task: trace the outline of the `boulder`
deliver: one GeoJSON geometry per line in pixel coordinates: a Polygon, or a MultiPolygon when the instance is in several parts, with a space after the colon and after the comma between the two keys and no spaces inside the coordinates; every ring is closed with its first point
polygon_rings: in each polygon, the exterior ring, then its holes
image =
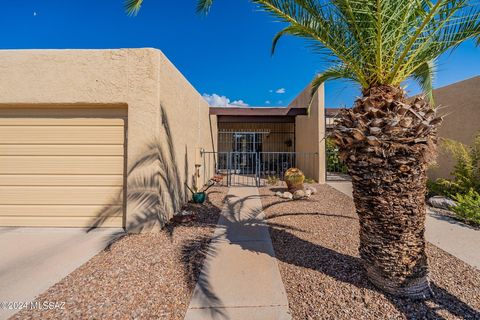
{"type": "Polygon", "coordinates": [[[304,198],[306,195],[305,191],[303,190],[298,190],[293,193],[293,199],[296,200],[304,198]]]}
{"type": "Polygon", "coordinates": [[[291,199],[289,200],[293,199],[293,197],[292,193],[288,192],[285,192],[282,194],[282,198],[287,199],[291,199]]]}
{"type": "Polygon", "coordinates": [[[311,186],[306,186],[305,190],[306,188],[306,190],[310,190],[311,194],[315,194],[317,193],[317,189],[315,187],[311,186]]]}
{"type": "Polygon", "coordinates": [[[308,189],[306,190],[305,191],[305,195],[308,199],[312,194],[312,191],[308,189]]]}
{"type": "Polygon", "coordinates": [[[278,191],[274,194],[278,197],[282,197],[283,195],[283,193],[279,191],[278,191]]]}
{"type": "Polygon", "coordinates": [[[448,210],[452,207],[454,207],[457,205],[456,202],[446,197],[440,196],[435,196],[430,198],[429,197],[428,203],[433,207],[448,210]]]}

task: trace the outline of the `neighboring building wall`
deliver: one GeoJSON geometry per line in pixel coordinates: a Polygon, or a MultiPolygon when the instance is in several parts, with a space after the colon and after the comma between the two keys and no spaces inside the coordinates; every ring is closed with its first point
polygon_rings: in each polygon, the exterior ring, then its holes
{"type": "MultiPolygon", "coordinates": [[[[475,136],[480,130],[480,76],[479,76],[434,90],[434,94],[435,104],[438,106],[440,114],[446,115],[438,133],[440,138],[447,138],[459,141],[465,144],[471,145],[475,136]]],[[[449,178],[455,164],[451,156],[440,147],[437,161],[437,165],[431,168],[428,174],[430,179],[445,178],[449,178]]]]}
{"type": "MultiPolygon", "coordinates": [[[[216,119],[209,117],[209,106],[200,95],[161,52],[155,49],[120,49],[116,50],[10,50],[0,51],[0,104],[7,107],[67,105],[74,106],[79,105],[108,107],[125,105],[128,109],[126,173],[126,227],[129,231],[136,232],[159,225],[157,217],[161,217],[165,222],[187,200],[184,182],[192,186],[196,163],[200,164],[200,149],[216,149],[216,119]],[[161,198],[155,196],[158,189],[161,198]]],[[[200,173],[199,186],[204,183],[200,173]]]]}
{"type": "MultiPolygon", "coordinates": [[[[296,152],[318,153],[318,157],[315,158],[315,164],[311,172],[304,172],[307,176],[316,180],[320,183],[325,183],[326,170],[325,167],[325,143],[324,139],[325,133],[324,88],[322,84],[319,88],[313,99],[310,111],[310,115],[306,116],[296,116],[295,135],[295,140],[296,152]]],[[[311,88],[309,84],[290,104],[290,106],[308,106],[311,98],[311,88]]]]}

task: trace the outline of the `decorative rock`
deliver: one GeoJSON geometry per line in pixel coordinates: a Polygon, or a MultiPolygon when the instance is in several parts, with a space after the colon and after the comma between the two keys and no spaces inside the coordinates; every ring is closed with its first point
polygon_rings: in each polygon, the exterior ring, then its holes
{"type": "Polygon", "coordinates": [[[175,213],[173,217],[173,221],[179,223],[183,223],[191,221],[194,219],[194,213],[191,211],[183,210],[180,212],[175,213]]]}
{"type": "Polygon", "coordinates": [[[293,199],[293,197],[292,193],[288,192],[284,192],[282,196],[282,198],[287,199],[291,199],[289,200],[293,199]]]}
{"type": "Polygon", "coordinates": [[[301,190],[298,190],[293,193],[293,199],[296,200],[304,198],[306,195],[305,191],[301,190]]]}
{"type": "Polygon", "coordinates": [[[306,189],[308,190],[305,190],[305,195],[308,199],[312,194],[312,191],[310,189],[306,189]]]}
{"type": "Polygon", "coordinates": [[[308,190],[312,193],[310,194],[315,194],[317,193],[317,189],[315,187],[311,186],[307,186],[305,189],[308,191],[308,190]]]}
{"type": "Polygon", "coordinates": [[[278,190],[275,194],[276,196],[282,198],[283,197],[283,193],[279,191],[278,190]]]}
{"type": "Polygon", "coordinates": [[[445,209],[447,210],[453,207],[457,206],[456,202],[446,197],[440,196],[436,196],[429,198],[429,200],[428,201],[430,205],[436,208],[445,209]]]}

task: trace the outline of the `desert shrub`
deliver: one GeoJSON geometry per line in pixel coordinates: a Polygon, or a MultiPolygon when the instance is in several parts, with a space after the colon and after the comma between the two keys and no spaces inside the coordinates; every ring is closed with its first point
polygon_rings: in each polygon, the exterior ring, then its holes
{"type": "Polygon", "coordinates": [[[347,173],[347,168],[343,162],[341,160],[339,156],[339,151],[337,147],[331,138],[327,138],[326,140],[326,144],[327,166],[327,171],[330,172],[336,172],[347,173]]]}
{"type": "Polygon", "coordinates": [[[443,185],[439,183],[438,179],[435,181],[431,179],[427,180],[427,197],[438,196],[438,195],[447,196],[447,197],[451,196],[448,191],[448,188],[443,185]]]}
{"type": "Polygon", "coordinates": [[[480,192],[480,133],[478,133],[472,146],[469,146],[454,140],[444,139],[441,147],[451,154],[456,163],[452,172],[453,179],[444,179],[440,178],[435,181],[430,181],[428,184],[429,192],[436,194],[452,197],[457,194],[466,194],[472,189],[477,192],[480,192]]]}
{"type": "Polygon", "coordinates": [[[271,176],[269,175],[267,178],[266,184],[267,183],[269,185],[274,186],[278,185],[278,184],[280,180],[280,178],[279,177],[275,175],[271,176]]]}
{"type": "Polygon", "coordinates": [[[457,206],[451,208],[456,214],[459,217],[464,219],[475,223],[480,224],[480,195],[476,190],[471,189],[467,193],[463,194],[457,194],[453,196],[454,200],[457,202],[457,206]]]}
{"type": "Polygon", "coordinates": [[[305,176],[304,183],[311,184],[315,183],[315,180],[311,178],[305,176]]]}

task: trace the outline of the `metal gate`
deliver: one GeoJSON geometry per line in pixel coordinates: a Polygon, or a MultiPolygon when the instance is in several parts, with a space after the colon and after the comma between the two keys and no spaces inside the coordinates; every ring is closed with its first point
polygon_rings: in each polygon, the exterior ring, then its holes
{"type": "Polygon", "coordinates": [[[314,172],[316,163],[318,165],[318,153],[284,152],[203,152],[203,166],[204,182],[213,178],[220,183],[227,186],[260,186],[264,185],[270,180],[283,180],[284,173],[291,167],[297,167],[306,173],[314,172]]]}

